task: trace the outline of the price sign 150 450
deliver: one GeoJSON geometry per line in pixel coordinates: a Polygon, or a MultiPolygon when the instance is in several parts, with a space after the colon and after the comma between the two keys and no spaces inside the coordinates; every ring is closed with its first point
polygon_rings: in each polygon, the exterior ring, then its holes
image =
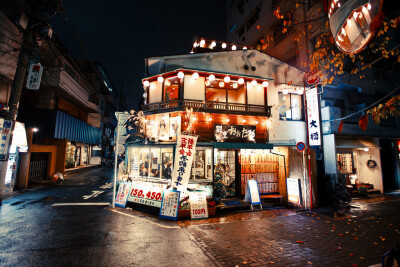
{"type": "Polygon", "coordinates": [[[130,195],[134,197],[145,198],[152,200],[161,200],[162,194],[159,192],[155,192],[149,191],[145,192],[141,189],[135,188],[133,188],[130,193],[130,195]]]}

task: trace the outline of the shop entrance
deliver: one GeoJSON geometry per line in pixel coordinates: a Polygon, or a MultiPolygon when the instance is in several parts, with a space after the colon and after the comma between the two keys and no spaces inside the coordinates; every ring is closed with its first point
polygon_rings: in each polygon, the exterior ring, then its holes
{"type": "Polygon", "coordinates": [[[226,190],[226,198],[230,198],[240,196],[240,191],[236,190],[241,187],[238,186],[238,182],[236,178],[236,174],[237,150],[223,150],[219,149],[215,154],[215,159],[214,163],[220,165],[221,167],[222,182],[226,190]]]}
{"type": "Polygon", "coordinates": [[[49,153],[43,153],[35,152],[31,154],[29,170],[28,179],[29,182],[33,182],[41,180],[45,180],[47,177],[48,167],[49,153]]]}

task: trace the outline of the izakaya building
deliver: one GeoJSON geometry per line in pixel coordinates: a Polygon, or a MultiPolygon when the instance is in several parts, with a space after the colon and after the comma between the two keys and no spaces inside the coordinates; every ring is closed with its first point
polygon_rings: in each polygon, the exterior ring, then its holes
{"type": "MultiPolygon", "coordinates": [[[[302,192],[297,196],[292,196],[291,202],[304,207],[310,207],[310,194],[314,195],[314,207],[316,203],[316,186],[315,155],[311,154],[312,180],[308,174],[308,164],[306,154],[297,150],[295,145],[299,142],[306,143],[307,133],[305,118],[303,83],[304,72],[259,51],[237,46],[236,51],[225,51],[213,52],[206,50],[193,54],[146,58],[146,76],[143,80],[145,103],[142,107],[145,117],[145,127],[146,143],[128,143],[126,156],[127,172],[135,187],[154,187],[160,189],[165,188],[171,184],[171,175],[177,136],[183,132],[189,132],[198,136],[196,149],[191,171],[188,190],[205,190],[209,197],[220,195],[222,199],[221,206],[225,203],[242,203],[245,193],[246,181],[256,179],[263,202],[272,199],[278,200],[283,204],[288,204],[287,178],[298,179],[302,192]],[[215,169],[218,164],[222,178],[215,181],[215,169]]],[[[128,201],[151,206],[160,207],[160,199],[146,199],[146,195],[136,196],[129,195],[128,201]]],[[[207,44],[205,40],[204,46],[225,46],[221,43],[207,44]]]]}

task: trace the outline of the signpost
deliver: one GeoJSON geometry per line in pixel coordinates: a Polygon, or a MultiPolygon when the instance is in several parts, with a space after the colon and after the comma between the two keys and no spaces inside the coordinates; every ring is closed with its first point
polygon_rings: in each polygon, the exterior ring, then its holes
{"type": "Polygon", "coordinates": [[[199,219],[208,218],[208,212],[206,196],[205,192],[191,192],[190,195],[189,199],[190,207],[191,219],[199,219]]]}
{"type": "Polygon", "coordinates": [[[32,90],[37,90],[39,89],[42,75],[43,69],[42,65],[39,63],[37,64],[32,64],[30,65],[29,74],[28,73],[26,88],[32,90]]]}
{"type": "MultiPolygon", "coordinates": [[[[125,140],[121,134],[119,132],[117,132],[115,146],[115,154],[114,173],[113,193],[112,204],[113,209],[115,206],[116,186],[117,173],[118,157],[119,156],[118,149],[118,144],[120,144],[120,135],[122,140],[126,141],[125,140]]],[[[127,112],[116,112],[115,115],[118,121],[118,123],[117,130],[118,131],[118,127],[123,126],[123,124],[129,116],[129,113],[127,112]]]]}
{"type": "Polygon", "coordinates": [[[164,190],[162,198],[161,208],[160,209],[159,218],[175,220],[177,220],[179,203],[180,197],[180,192],[175,190],[164,190]]]}
{"type": "Polygon", "coordinates": [[[244,201],[246,202],[250,202],[251,206],[251,209],[253,209],[253,206],[251,205],[260,205],[260,206],[262,210],[262,205],[260,197],[258,185],[257,180],[248,180],[246,186],[245,198],[244,201]]]}
{"type": "Polygon", "coordinates": [[[123,209],[126,205],[130,189],[131,184],[129,183],[120,183],[119,186],[118,192],[116,197],[115,204],[116,206],[123,207],[123,209]]]}
{"type": "Polygon", "coordinates": [[[296,145],[296,149],[300,152],[304,151],[305,147],[305,143],[301,142],[298,142],[296,145]]]}

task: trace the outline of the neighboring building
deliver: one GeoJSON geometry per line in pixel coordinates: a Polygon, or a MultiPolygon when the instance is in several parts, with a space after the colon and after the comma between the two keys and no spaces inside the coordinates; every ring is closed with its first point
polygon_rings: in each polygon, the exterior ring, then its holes
{"type": "MultiPolygon", "coordinates": [[[[225,191],[224,201],[234,198],[240,202],[244,197],[247,180],[257,179],[262,199],[282,199],[282,203],[288,203],[286,181],[287,177],[300,179],[303,190],[301,205],[309,208],[309,180],[303,168],[303,154],[295,149],[296,142],[305,142],[306,132],[302,102],[303,87],[287,86],[286,79],[292,79],[296,85],[301,84],[304,72],[256,50],[243,50],[220,52],[203,51],[195,54],[147,58],[146,63],[147,77],[143,79],[146,99],[142,108],[145,114],[147,143],[127,143],[127,170],[135,188],[165,188],[171,183],[170,170],[173,162],[177,135],[186,132],[191,132],[199,136],[188,188],[204,190],[211,196],[221,189],[216,185],[214,170],[217,165],[222,166],[224,170],[222,180],[223,187],[225,191]],[[186,108],[193,108],[195,119],[189,129],[186,108]],[[278,103],[292,101],[292,105],[277,109],[278,103]],[[285,96],[281,93],[286,90],[292,93],[285,96]]],[[[131,194],[128,201],[160,207],[160,202],[143,195],[139,197],[131,194]]],[[[213,44],[209,39],[200,44],[200,49],[211,46],[220,47],[222,43],[213,44]]],[[[315,153],[312,160],[315,169],[315,153]]]]}
{"type": "MultiPolygon", "coordinates": [[[[343,182],[349,184],[365,184],[373,191],[385,192],[400,189],[400,169],[398,144],[400,135],[399,120],[395,118],[389,118],[381,121],[379,125],[374,124],[370,115],[367,131],[362,131],[357,124],[363,112],[344,120],[343,131],[338,134],[339,120],[335,120],[351,114],[369,106],[394,89],[400,84],[400,79],[398,75],[394,75],[392,67],[384,64],[376,64],[370,69],[364,70],[362,79],[357,75],[350,75],[351,62],[345,61],[344,75],[333,82],[330,86],[320,87],[320,103],[324,137],[323,154],[317,150],[319,198],[322,199],[331,192],[335,182],[343,182]],[[368,167],[367,162],[371,163],[370,159],[377,163],[376,167],[368,167]]],[[[324,12],[323,1],[311,1],[296,8],[296,2],[287,0],[267,1],[227,0],[227,37],[229,42],[236,42],[249,47],[254,47],[291,65],[307,71],[307,64],[321,33],[328,30],[325,26],[327,16],[324,12]],[[293,27],[289,27],[287,32],[283,32],[283,23],[290,15],[299,24],[293,27]],[[278,20],[274,14],[278,8],[284,20],[278,20]],[[308,22],[304,23],[305,17],[308,22]]],[[[328,7],[332,4],[328,0],[328,7]]]]}

